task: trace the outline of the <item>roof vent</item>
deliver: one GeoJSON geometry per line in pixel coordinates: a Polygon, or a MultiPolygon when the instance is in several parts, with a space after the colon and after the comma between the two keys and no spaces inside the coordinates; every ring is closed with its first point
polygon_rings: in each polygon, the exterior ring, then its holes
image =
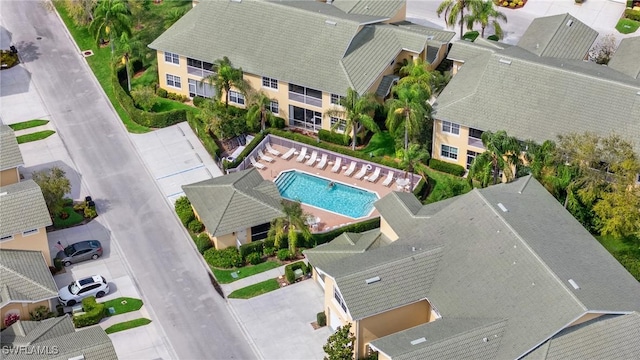
{"type": "Polygon", "coordinates": [[[80,355],[73,357],[69,358],[69,360],[84,360],[85,358],[83,354],[81,355],[80,355]]]}
{"type": "Polygon", "coordinates": [[[508,210],[502,203],[498,203],[497,206],[504,212],[508,212],[508,210]]]}
{"type": "Polygon", "coordinates": [[[243,1],[241,0],[230,0],[231,2],[235,2],[240,3],[243,1]]]}
{"type": "Polygon", "coordinates": [[[511,65],[511,60],[501,58],[499,61],[500,63],[508,65],[511,65]]]}
{"type": "Polygon", "coordinates": [[[567,27],[571,27],[573,23],[573,20],[569,20],[566,24],[567,27]]]}
{"type": "Polygon", "coordinates": [[[416,345],[421,343],[426,342],[426,338],[425,337],[421,337],[421,338],[416,339],[410,342],[412,346],[413,345],[416,345]]]}
{"type": "Polygon", "coordinates": [[[580,289],[579,285],[572,279],[569,279],[568,281],[572,286],[575,290],[580,289]]]}
{"type": "Polygon", "coordinates": [[[484,337],[483,340],[483,342],[488,342],[489,339],[486,337],[484,337]]]}
{"type": "Polygon", "coordinates": [[[640,96],[640,92],[639,90],[636,94],[636,95],[640,96]]]}
{"type": "Polygon", "coordinates": [[[414,248],[413,246],[411,250],[413,251],[411,252],[413,252],[417,251],[416,250],[415,246],[414,248]]]}
{"type": "Polygon", "coordinates": [[[0,193],[0,196],[8,195],[7,194],[6,190],[5,192],[0,193]]]}
{"type": "Polygon", "coordinates": [[[379,276],[376,276],[365,280],[366,284],[370,284],[378,282],[381,280],[379,276]]]}
{"type": "Polygon", "coordinates": [[[325,24],[328,25],[332,26],[336,26],[338,24],[334,21],[330,20],[325,20],[325,24]]]}

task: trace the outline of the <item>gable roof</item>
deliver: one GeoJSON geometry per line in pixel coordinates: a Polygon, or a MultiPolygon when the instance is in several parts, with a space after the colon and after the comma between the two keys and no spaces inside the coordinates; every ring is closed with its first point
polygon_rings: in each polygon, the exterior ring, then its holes
{"type": "Polygon", "coordinates": [[[304,254],[310,262],[313,262],[317,267],[322,268],[326,264],[348,257],[356,253],[361,253],[365,251],[388,245],[391,241],[384,235],[375,229],[361,233],[343,233],[332,241],[304,251],[304,254]]]}
{"type": "Polygon", "coordinates": [[[0,171],[24,165],[24,162],[13,130],[8,125],[0,125],[0,171]]]}
{"type": "Polygon", "coordinates": [[[609,67],[633,78],[640,79],[640,36],[622,39],[618,47],[607,65],[609,67]]]}
{"type": "Polygon", "coordinates": [[[33,360],[37,359],[66,360],[82,356],[86,360],[110,360],[117,359],[117,355],[110,339],[103,329],[97,326],[81,330],[76,332],[70,317],[66,316],[48,319],[41,321],[19,321],[2,331],[0,338],[0,343],[4,346],[14,347],[27,346],[37,349],[57,349],[57,354],[48,353],[38,354],[37,350],[32,353],[23,352],[5,355],[4,359],[11,360],[33,360]]]}
{"type": "Polygon", "coordinates": [[[640,81],[618,72],[608,67],[589,62],[539,57],[515,46],[499,52],[479,55],[466,61],[442,92],[434,105],[435,118],[486,131],[505,130],[511,135],[522,140],[530,139],[540,143],[546,140],[555,139],[557,135],[575,131],[590,131],[606,137],[613,131],[634,142],[635,149],[640,154],[640,142],[635,140],[640,138],[640,88],[640,81]]]}
{"type": "Polygon", "coordinates": [[[57,297],[58,293],[58,288],[55,283],[44,257],[40,251],[14,250],[0,249],[0,307],[12,302],[36,302],[51,299],[57,297]]]}
{"type": "Polygon", "coordinates": [[[182,186],[183,190],[209,233],[214,236],[225,235],[240,230],[270,222],[275,218],[285,216],[282,211],[281,198],[277,188],[273,182],[263,179],[255,168],[241,171],[196,183],[182,186]]]}
{"type": "MultiPolygon", "coordinates": [[[[492,354],[485,345],[465,347],[465,355],[474,358],[519,358],[588,312],[623,313],[640,310],[640,284],[532,177],[524,177],[510,183],[475,190],[452,199],[443,206],[424,211],[425,217],[413,216],[411,223],[404,220],[410,216],[399,215],[387,220],[388,209],[407,209],[399,196],[389,195],[376,203],[376,207],[395,232],[400,230],[399,239],[387,246],[354,255],[347,259],[325,264],[321,269],[334,278],[351,315],[369,316],[379,311],[410,304],[418,299],[428,299],[434,309],[443,318],[420,326],[430,327],[447,318],[486,318],[505,321],[491,331],[500,337],[498,348],[492,354]],[[378,298],[370,298],[368,288],[379,284],[378,298]],[[367,285],[362,279],[379,275],[382,281],[367,285]],[[385,278],[392,279],[396,284],[383,284],[385,278]],[[399,228],[407,226],[415,230],[402,232],[399,228]],[[390,304],[379,305],[379,299],[386,299],[390,304]]],[[[487,330],[470,321],[468,329],[460,330],[458,341],[481,341],[487,330]],[[479,331],[472,339],[461,334],[475,330],[479,331]]],[[[430,350],[418,354],[400,358],[422,359],[430,350]]],[[[381,351],[387,353],[384,344],[378,344],[381,351]]],[[[420,210],[402,211],[419,214],[420,210]]]]}
{"type": "Polygon", "coordinates": [[[373,16],[378,16],[387,18],[391,18],[397,14],[402,8],[406,4],[406,0],[387,0],[383,1],[375,0],[334,0],[328,2],[346,13],[373,16]]]}
{"type": "Polygon", "coordinates": [[[473,42],[466,40],[458,40],[453,43],[450,50],[447,55],[448,59],[465,63],[464,62],[468,59],[473,58],[482,54],[495,53],[496,51],[503,50],[506,48],[511,47],[511,45],[493,41],[478,38],[473,42]]]}
{"type": "Polygon", "coordinates": [[[580,60],[584,59],[597,37],[599,33],[569,14],[565,13],[551,16],[535,18],[520,39],[517,45],[518,46],[538,56],[580,60]]]}
{"type": "Polygon", "coordinates": [[[33,180],[29,179],[21,182],[0,187],[0,235],[4,236],[13,235],[24,231],[42,228],[51,225],[52,221],[47,208],[41,189],[33,180]]]}

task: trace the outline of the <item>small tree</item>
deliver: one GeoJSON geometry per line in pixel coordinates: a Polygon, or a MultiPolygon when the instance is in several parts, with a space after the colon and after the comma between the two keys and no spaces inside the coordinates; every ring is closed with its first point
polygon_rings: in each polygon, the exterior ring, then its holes
{"type": "Polygon", "coordinates": [[[64,207],[64,195],[71,191],[71,185],[63,170],[57,167],[52,168],[33,173],[33,180],[40,186],[49,212],[52,216],[60,214],[64,207]]]}
{"type": "Polygon", "coordinates": [[[599,40],[593,48],[589,52],[588,56],[589,60],[598,63],[596,64],[607,65],[617,48],[615,35],[609,34],[599,40]]]}
{"type": "Polygon", "coordinates": [[[150,111],[157,102],[157,97],[154,91],[151,87],[140,87],[131,91],[131,95],[136,105],[146,111],[150,111]]]}
{"type": "Polygon", "coordinates": [[[295,256],[298,236],[301,234],[308,241],[311,237],[311,233],[307,223],[307,220],[310,215],[304,212],[299,201],[292,202],[292,201],[283,200],[282,203],[285,216],[273,220],[268,232],[268,237],[274,239],[274,244],[276,248],[279,248],[282,240],[287,236],[290,253],[295,256]]]}
{"type": "Polygon", "coordinates": [[[327,355],[323,360],[352,360],[354,355],[354,348],[355,336],[350,332],[351,324],[349,324],[337,328],[336,332],[329,336],[327,342],[323,347],[323,349],[327,355]]]}

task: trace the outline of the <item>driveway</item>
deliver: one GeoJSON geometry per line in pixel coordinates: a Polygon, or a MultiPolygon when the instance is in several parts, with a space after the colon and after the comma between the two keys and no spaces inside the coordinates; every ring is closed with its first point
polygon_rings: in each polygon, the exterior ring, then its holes
{"type": "Polygon", "coordinates": [[[331,333],[330,329],[326,326],[317,330],[312,329],[311,323],[316,321],[316,314],[322,310],[324,294],[320,286],[310,279],[247,300],[235,299],[228,299],[229,304],[251,339],[256,345],[264,359],[285,359],[304,360],[323,359],[325,355],[323,347],[331,333]]]}

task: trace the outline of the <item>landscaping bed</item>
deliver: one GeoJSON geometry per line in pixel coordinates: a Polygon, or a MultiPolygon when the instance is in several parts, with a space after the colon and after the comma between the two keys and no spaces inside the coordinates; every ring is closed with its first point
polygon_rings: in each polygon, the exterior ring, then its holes
{"type": "Polygon", "coordinates": [[[126,330],[146,325],[152,322],[150,319],[144,318],[140,318],[112,325],[105,329],[106,334],[111,334],[117,332],[126,330]]]}
{"type": "Polygon", "coordinates": [[[15,131],[27,129],[40,126],[45,125],[50,122],[47,120],[38,119],[35,119],[22,122],[21,122],[8,125],[11,129],[15,131]]]}
{"type": "Polygon", "coordinates": [[[30,142],[44,139],[54,134],[56,132],[52,130],[43,130],[45,131],[41,131],[33,133],[22,135],[16,137],[18,144],[21,144],[30,142]]]}

